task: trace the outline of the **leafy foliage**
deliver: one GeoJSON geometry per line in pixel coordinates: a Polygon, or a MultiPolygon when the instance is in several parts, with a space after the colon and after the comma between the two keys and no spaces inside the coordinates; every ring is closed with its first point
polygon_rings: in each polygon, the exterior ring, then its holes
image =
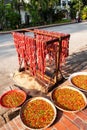
{"type": "Polygon", "coordinates": [[[47,23],[48,22],[52,22],[53,10],[54,5],[55,7],[56,2],[58,2],[58,0],[30,0],[28,4],[26,4],[24,3],[25,8],[28,12],[29,10],[30,16],[32,20],[33,25],[44,23],[43,24],[46,22],[47,23]]]}
{"type": "Polygon", "coordinates": [[[74,19],[76,18],[76,14],[78,11],[80,16],[81,14],[81,12],[83,8],[83,1],[81,0],[71,0],[70,10],[71,14],[71,18],[74,19]]]}
{"type": "Polygon", "coordinates": [[[87,4],[87,0],[82,0],[84,6],[86,6],[87,4]]]}
{"type": "Polygon", "coordinates": [[[76,11],[80,11],[83,5],[83,4],[82,0],[71,0],[72,4],[73,2],[73,7],[76,11]]]}
{"type": "Polygon", "coordinates": [[[14,9],[12,4],[11,3],[5,4],[4,5],[4,0],[1,0],[0,3],[0,21],[2,28],[3,29],[12,28],[10,29],[15,29],[17,24],[18,26],[20,21],[20,16],[19,12],[15,9],[14,9]]]}
{"type": "Polygon", "coordinates": [[[72,2],[71,7],[71,13],[73,13],[75,17],[75,12],[79,11],[80,15],[80,16],[83,20],[86,19],[87,19],[87,0],[71,0],[71,4],[72,2]]]}
{"type": "Polygon", "coordinates": [[[5,12],[4,7],[5,9],[4,0],[3,0],[1,1],[0,2],[0,23],[2,27],[3,28],[5,20],[4,18],[5,12]]]}
{"type": "Polygon", "coordinates": [[[82,11],[82,18],[83,20],[87,19],[87,6],[85,6],[82,11]]]}
{"type": "Polygon", "coordinates": [[[15,29],[17,25],[19,25],[20,14],[19,16],[18,12],[14,11],[11,7],[11,4],[7,4],[5,9],[6,9],[5,17],[6,19],[6,26],[11,28],[14,29],[15,29]]]}

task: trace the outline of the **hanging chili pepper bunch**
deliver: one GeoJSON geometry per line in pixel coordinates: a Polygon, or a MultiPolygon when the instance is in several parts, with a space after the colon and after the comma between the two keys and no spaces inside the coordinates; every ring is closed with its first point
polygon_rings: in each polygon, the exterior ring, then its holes
{"type": "Polygon", "coordinates": [[[61,44],[61,46],[60,59],[59,58],[60,66],[65,60],[65,59],[68,55],[69,42],[69,38],[66,38],[61,41],[61,43],[59,41],[51,42],[52,43],[48,42],[51,44],[47,44],[48,41],[51,41],[55,39],[56,38],[60,38],[67,35],[68,34],[59,33],[55,32],[51,32],[44,30],[35,29],[34,32],[34,38],[29,36],[27,36],[23,34],[15,32],[13,32],[14,41],[15,45],[18,55],[19,65],[21,65],[23,63],[25,70],[29,67],[30,71],[31,71],[32,75],[35,75],[37,70],[38,69],[41,73],[43,76],[44,78],[44,75],[46,67],[47,58],[48,56],[48,61],[51,66],[51,63],[57,64],[57,54],[59,50],[59,44],[61,44]]]}

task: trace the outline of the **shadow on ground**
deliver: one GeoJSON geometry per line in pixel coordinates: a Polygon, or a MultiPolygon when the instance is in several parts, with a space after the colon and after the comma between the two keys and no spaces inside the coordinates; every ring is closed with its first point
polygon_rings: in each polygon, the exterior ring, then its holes
{"type": "Polygon", "coordinates": [[[62,68],[62,72],[65,78],[68,78],[70,74],[74,73],[75,72],[83,71],[83,70],[87,69],[87,44],[86,47],[82,49],[78,52],[74,53],[67,58],[65,63],[62,68]]]}

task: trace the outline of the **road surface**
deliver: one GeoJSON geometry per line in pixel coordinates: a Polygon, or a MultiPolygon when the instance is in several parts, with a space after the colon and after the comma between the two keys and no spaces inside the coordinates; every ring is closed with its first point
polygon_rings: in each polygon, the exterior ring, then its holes
{"type": "MultiPolygon", "coordinates": [[[[69,45],[69,52],[70,56],[71,54],[76,52],[79,51],[79,50],[87,45],[87,22],[81,22],[83,23],[78,23],[65,25],[61,26],[56,26],[52,27],[44,28],[46,30],[58,32],[69,34],[72,36],[70,36],[69,45]]],[[[18,70],[18,63],[17,54],[14,46],[13,39],[12,35],[10,34],[0,34],[0,74],[3,74],[7,73],[5,74],[10,75],[10,73],[13,73],[17,68],[18,70]]]]}

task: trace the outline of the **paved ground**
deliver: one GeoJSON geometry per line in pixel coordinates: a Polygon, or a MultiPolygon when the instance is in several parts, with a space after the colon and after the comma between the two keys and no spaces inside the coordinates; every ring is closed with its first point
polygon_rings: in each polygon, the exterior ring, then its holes
{"type": "MultiPolygon", "coordinates": [[[[63,68],[62,72],[65,78],[69,78],[67,77],[74,72],[81,71],[85,69],[87,69],[87,45],[85,45],[85,46],[81,48],[74,52],[72,52],[72,54],[67,58],[66,63],[63,67],[63,68]]],[[[0,86],[2,86],[2,89],[0,89],[0,95],[1,95],[6,91],[11,89],[12,87],[10,86],[14,84],[14,83],[12,79],[11,75],[9,75],[5,73],[4,74],[4,70],[1,74],[0,72],[0,82],[1,80],[0,86]]],[[[15,110],[5,109],[4,108],[0,106],[0,126],[2,126],[5,122],[9,121],[8,115],[10,114],[8,113],[13,113],[11,112],[15,110]]]]}
{"type": "MultiPolygon", "coordinates": [[[[81,70],[87,69],[87,46],[84,46],[86,47],[80,49],[78,52],[74,53],[67,58],[66,63],[63,67],[63,71],[62,72],[65,78],[69,78],[67,77],[74,72],[83,71],[81,70]]],[[[10,116],[11,114],[11,118],[12,118],[18,114],[18,111],[9,109],[5,109],[2,107],[0,107],[0,125],[1,127],[4,123],[9,121],[10,120],[10,116]]],[[[4,76],[3,78],[2,74],[0,74],[0,78],[2,82],[1,82],[2,84],[1,85],[5,88],[1,90],[3,91],[0,91],[0,94],[4,93],[6,91],[11,89],[12,88],[11,85],[13,85],[13,82],[11,77],[9,76],[8,78],[8,75],[4,75],[4,76]]]]}
{"type": "Polygon", "coordinates": [[[68,78],[70,75],[71,74],[75,72],[77,72],[87,69],[87,44],[86,46],[80,49],[76,52],[71,54],[66,60],[66,62],[62,69],[63,69],[63,75],[66,77],[64,78],[68,78]]]}

